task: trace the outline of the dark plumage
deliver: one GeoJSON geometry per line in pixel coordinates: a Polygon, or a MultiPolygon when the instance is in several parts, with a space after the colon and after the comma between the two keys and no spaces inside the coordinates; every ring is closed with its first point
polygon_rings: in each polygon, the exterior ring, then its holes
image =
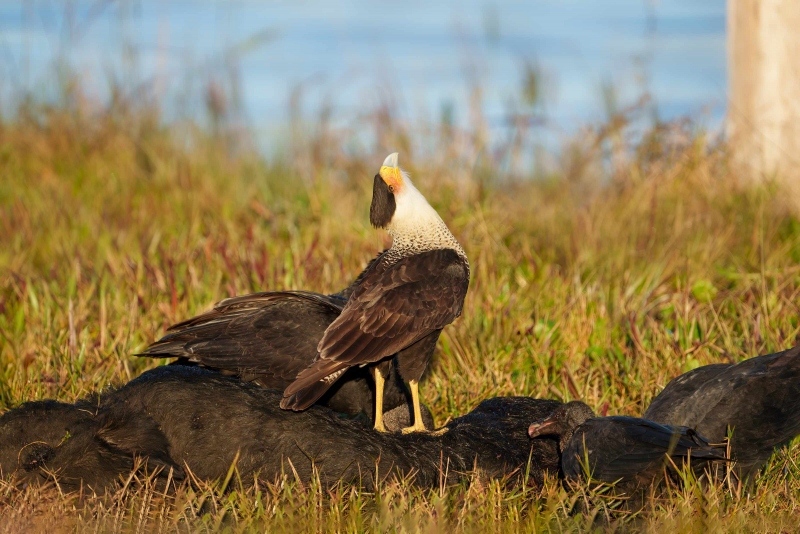
{"type": "Polygon", "coordinates": [[[396,201],[393,193],[378,173],[374,178],[372,202],[370,208],[370,222],[373,227],[378,228],[383,228],[387,226],[391,220],[396,209],[396,201]]]}
{"type": "Polygon", "coordinates": [[[99,417],[101,411],[95,403],[88,401],[69,404],[49,400],[27,403],[0,416],[0,474],[5,477],[12,476],[18,483],[40,483],[56,480],[62,490],[71,491],[84,486],[99,493],[119,480],[119,475],[128,474],[134,469],[153,472],[163,478],[171,476],[174,481],[184,477],[183,470],[169,457],[169,446],[164,435],[154,425],[152,421],[142,417],[111,419],[99,417]],[[135,420],[136,432],[130,434],[128,425],[135,420]]]}
{"type": "Polygon", "coordinates": [[[346,302],[344,298],[305,291],[273,291],[234,297],[221,301],[210,311],[170,327],[165,336],[148,347],[142,354],[148,356],[176,356],[213,368],[233,369],[254,373],[254,380],[266,387],[277,388],[296,377],[298,368],[303,369],[316,354],[316,346],[329,325],[338,316],[346,302]]]}
{"type": "Polygon", "coordinates": [[[376,362],[419,343],[419,349],[398,353],[398,362],[401,376],[408,381],[418,381],[424,371],[442,328],[460,315],[468,284],[468,273],[456,251],[446,249],[431,251],[403,258],[393,263],[377,260],[365,273],[361,284],[355,289],[342,313],[328,328],[318,346],[320,355],[317,361],[297,376],[297,380],[286,389],[282,407],[303,410],[313,403],[333,382],[325,382],[326,378],[353,367],[376,362]]]}
{"type": "Polygon", "coordinates": [[[637,418],[620,416],[596,417],[590,408],[582,402],[573,401],[555,410],[553,414],[531,425],[528,434],[533,438],[545,435],[555,435],[559,437],[559,448],[561,452],[561,468],[565,479],[572,480],[584,477],[586,466],[593,480],[611,483],[618,482],[625,491],[639,486],[649,484],[661,477],[665,471],[689,462],[696,473],[701,473],[713,462],[725,459],[725,447],[711,445],[693,430],[683,427],[672,427],[637,418]]]}
{"type": "Polygon", "coordinates": [[[730,448],[736,471],[745,478],[755,473],[767,462],[774,450],[787,444],[800,433],[800,346],[782,352],[752,358],[736,364],[716,364],[698,368],[672,380],[647,408],[644,417],[665,424],[686,426],[694,429],[713,442],[722,442],[728,435],[729,426],[732,431],[730,448]]]}
{"type": "MultiPolygon", "coordinates": [[[[442,329],[460,316],[469,283],[469,265],[464,251],[442,220],[397,165],[397,153],[386,158],[374,182],[370,219],[374,226],[386,228],[394,239],[391,248],[383,253],[362,273],[340,315],[327,329],[317,347],[319,357],[297,376],[297,380],[285,389],[281,407],[286,409],[303,410],[315,402],[350,368],[357,366],[372,366],[397,353],[400,375],[409,383],[415,414],[415,424],[407,430],[424,430],[419,421],[419,404],[418,383],[429,362],[442,329]]],[[[376,401],[381,402],[382,376],[376,372],[376,401]]],[[[382,422],[377,418],[375,428],[383,430],[382,422]]]]}
{"type": "MultiPolygon", "coordinates": [[[[210,311],[170,327],[165,336],[148,347],[141,355],[159,358],[178,357],[180,363],[188,362],[234,374],[245,380],[252,381],[264,387],[282,390],[292,383],[300,372],[311,364],[317,356],[317,345],[328,327],[339,315],[352,289],[348,288],[337,294],[325,295],[307,291],[285,291],[265,292],[231,298],[221,301],[210,311]]],[[[350,414],[363,413],[373,421],[375,400],[373,379],[368,369],[356,367],[351,369],[319,399],[319,403],[340,412],[350,414]]],[[[389,364],[382,367],[386,382],[383,408],[387,411],[408,403],[408,393],[397,373],[394,365],[389,364]]]]}
{"type": "Polygon", "coordinates": [[[547,416],[561,403],[522,397],[498,398],[482,402],[473,412],[450,422],[444,435],[381,433],[318,405],[300,414],[277,408],[279,393],[196,367],[168,366],[149,371],[120,389],[102,394],[98,399],[74,405],[57,405],[77,422],[66,425],[71,435],[64,443],[65,416],[60,412],[39,409],[46,403],[29,403],[0,416],[0,469],[26,481],[44,480],[41,470],[58,466],[60,475],[74,481],[91,479],[94,488],[108,487],[130,472],[130,458],[156,456],[162,464],[185,466],[200,480],[224,479],[238,452],[237,470],[243,483],[251,483],[257,472],[262,480],[272,480],[284,473],[303,482],[311,481],[313,464],[325,486],[343,480],[373,488],[376,478],[413,475],[414,484],[430,487],[457,481],[476,467],[488,476],[521,479],[527,474],[532,482],[542,482],[545,472],[558,470],[558,454],[555,440],[528,440],[527,423],[547,416]],[[78,466],[84,458],[105,455],[106,444],[123,451],[125,463],[111,462],[92,472],[78,466]],[[43,461],[24,466],[17,462],[22,450],[39,441],[46,441],[51,450],[43,461]],[[169,459],[163,460],[164,450],[169,450],[169,459]]]}

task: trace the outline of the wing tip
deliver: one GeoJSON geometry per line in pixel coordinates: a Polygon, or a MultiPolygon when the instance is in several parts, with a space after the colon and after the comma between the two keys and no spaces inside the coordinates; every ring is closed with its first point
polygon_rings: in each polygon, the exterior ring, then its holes
{"type": "Polygon", "coordinates": [[[297,394],[293,394],[288,396],[284,396],[281,400],[280,404],[280,408],[284,410],[301,411],[309,406],[301,406],[297,394]]]}
{"type": "Polygon", "coordinates": [[[327,385],[321,388],[315,387],[321,383],[320,382],[300,389],[295,392],[289,394],[285,393],[280,403],[280,407],[285,410],[289,410],[297,412],[305,410],[314,404],[328,389],[327,385]]]}
{"type": "Polygon", "coordinates": [[[280,405],[282,409],[297,411],[301,411],[306,409],[315,403],[318,399],[324,395],[336,380],[347,370],[346,366],[333,371],[316,369],[309,367],[298,375],[297,379],[293,382],[285,389],[280,405]]]}

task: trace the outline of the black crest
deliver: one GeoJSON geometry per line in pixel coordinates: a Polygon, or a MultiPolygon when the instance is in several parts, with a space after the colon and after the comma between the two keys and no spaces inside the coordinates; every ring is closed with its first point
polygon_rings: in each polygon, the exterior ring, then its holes
{"type": "Polygon", "coordinates": [[[394,214],[396,208],[396,204],[394,195],[387,184],[383,180],[379,174],[376,174],[374,179],[373,194],[372,202],[370,208],[370,222],[374,228],[385,228],[391,220],[394,214]]]}

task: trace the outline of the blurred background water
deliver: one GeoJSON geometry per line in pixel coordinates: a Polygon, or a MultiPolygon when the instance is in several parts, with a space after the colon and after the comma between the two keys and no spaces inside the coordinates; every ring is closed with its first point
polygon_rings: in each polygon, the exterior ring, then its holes
{"type": "Polygon", "coordinates": [[[207,120],[209,107],[223,106],[234,122],[252,131],[266,153],[281,147],[286,123],[325,117],[331,122],[347,124],[383,106],[408,122],[465,125],[478,107],[492,136],[502,137],[510,124],[523,119],[537,131],[538,142],[553,147],[586,124],[599,123],[631,106],[646,110],[638,120],[652,122],[688,116],[702,127],[714,131],[721,127],[726,104],[725,0],[556,0],[473,2],[454,0],[387,2],[363,1],[210,1],[5,0],[0,5],[0,104],[6,114],[24,97],[56,100],[62,97],[64,76],[76,77],[87,97],[102,103],[119,87],[132,99],[154,99],[162,103],[164,118],[207,120]]]}

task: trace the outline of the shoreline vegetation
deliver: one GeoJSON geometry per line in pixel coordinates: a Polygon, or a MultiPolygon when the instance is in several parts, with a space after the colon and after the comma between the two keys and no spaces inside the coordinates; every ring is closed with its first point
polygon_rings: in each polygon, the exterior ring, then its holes
{"type": "MultiPolygon", "coordinates": [[[[522,124],[508,143],[490,146],[480,120],[459,132],[446,125],[407,125],[382,108],[358,122],[368,132],[336,128],[325,122],[292,126],[284,152],[266,159],[252,151],[245,133],[225,127],[222,117],[211,127],[161,124],[157,105],[132,106],[120,97],[101,108],[84,101],[75,87],[55,106],[26,101],[0,121],[0,410],[31,399],[54,398],[70,402],[106,386],[123,383],[159,363],[134,356],[172,324],[203,311],[222,298],[260,290],[301,289],[329,292],[345,286],[389,239],[369,226],[368,211],[373,172],[385,153],[399,150],[416,183],[465,248],[474,270],[462,317],[445,329],[421,388],[439,426],[491,396],[516,395],[584,401],[600,414],[638,415],[672,377],[703,364],[735,361],[788,348],[800,342],[800,222],[789,199],[776,187],[739,181],[724,141],[711,140],[689,121],[656,125],[630,143],[628,114],[616,114],[604,125],[581,133],[544,167],[525,166],[531,132],[522,124]]],[[[646,531],[794,531],[800,500],[800,446],[778,452],[751,490],[724,480],[713,486],[690,483],[653,502],[631,518],[603,487],[588,484],[568,492],[554,479],[539,487],[511,487],[476,476],[468,483],[427,492],[396,481],[367,494],[345,485],[328,490],[295,481],[290,472],[278,481],[239,491],[236,471],[217,485],[193,484],[167,496],[147,482],[131,481],[115,496],[62,495],[58,487],[16,489],[0,481],[0,531],[134,530],[161,531],[271,530],[356,531],[580,531],[595,526],[646,531]]]]}

